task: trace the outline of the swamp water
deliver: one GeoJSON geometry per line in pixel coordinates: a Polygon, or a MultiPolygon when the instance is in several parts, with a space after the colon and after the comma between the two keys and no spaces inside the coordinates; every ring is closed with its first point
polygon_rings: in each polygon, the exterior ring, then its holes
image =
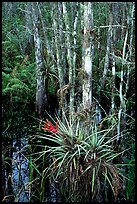
{"type": "MultiPolygon", "coordinates": [[[[28,140],[28,136],[29,135],[25,134],[21,138],[13,139],[13,140],[8,137],[5,135],[3,139],[4,139],[4,141],[2,145],[2,152],[3,156],[2,163],[2,191],[3,189],[2,196],[2,201],[5,202],[33,202],[33,196],[35,197],[32,186],[30,184],[31,179],[30,178],[30,156],[32,152],[31,151],[30,145],[28,140]]],[[[61,202],[61,198],[59,198],[59,193],[58,184],[54,182],[50,181],[49,182],[48,187],[46,187],[46,192],[44,192],[46,200],[41,201],[43,202],[61,202]]],[[[101,120],[101,111],[99,107],[97,105],[97,110],[96,121],[99,123],[101,120]]],[[[34,179],[34,188],[35,186],[35,180],[36,179],[32,178],[32,182],[34,179]]]]}
{"type": "MultiPolygon", "coordinates": [[[[15,139],[8,141],[8,140],[4,143],[3,147],[3,151],[5,151],[4,156],[3,154],[3,159],[2,164],[3,162],[2,169],[2,180],[3,198],[2,202],[33,202],[32,196],[33,192],[31,188],[30,181],[30,172],[29,161],[30,163],[29,154],[31,153],[29,149],[28,139],[27,136],[21,138],[15,139]]],[[[52,181],[48,190],[48,194],[47,201],[53,202],[57,202],[57,190],[55,185],[52,181]]],[[[35,183],[34,186],[35,188],[35,183]]]]}

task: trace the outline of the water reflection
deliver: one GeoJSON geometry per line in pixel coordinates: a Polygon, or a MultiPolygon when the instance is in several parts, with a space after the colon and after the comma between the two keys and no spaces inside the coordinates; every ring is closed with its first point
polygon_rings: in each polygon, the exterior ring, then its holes
{"type": "Polygon", "coordinates": [[[17,140],[13,140],[13,147],[14,151],[13,152],[12,169],[12,174],[13,186],[14,192],[13,192],[15,197],[14,201],[17,202],[28,202],[30,198],[29,191],[29,162],[27,156],[28,143],[27,139],[21,138],[17,140]]]}
{"type": "Polygon", "coordinates": [[[28,142],[26,138],[10,139],[12,138],[5,137],[3,143],[2,148],[3,146],[2,155],[3,153],[2,166],[2,180],[3,198],[2,202],[28,202],[30,199],[30,195],[28,186],[29,182],[29,168],[28,166],[29,162],[27,158],[28,146],[28,142]]]}
{"type": "MultiPolygon", "coordinates": [[[[32,152],[30,152],[30,145],[28,140],[28,136],[23,138],[19,138],[15,139],[9,141],[7,138],[7,140],[4,144],[5,150],[4,159],[2,173],[2,177],[3,197],[3,202],[32,202],[35,197],[31,196],[35,194],[35,193],[31,191],[35,191],[36,184],[35,179],[38,178],[36,174],[35,177],[33,181],[34,187],[31,183],[30,180],[30,167],[29,169],[30,163],[30,154],[32,154],[32,152]],[[32,185],[33,187],[35,189],[32,189],[32,185]]],[[[58,192],[57,194],[58,189],[56,184],[52,181],[50,181],[49,186],[48,184],[45,193],[45,200],[49,202],[57,202],[58,198],[58,192]]]]}

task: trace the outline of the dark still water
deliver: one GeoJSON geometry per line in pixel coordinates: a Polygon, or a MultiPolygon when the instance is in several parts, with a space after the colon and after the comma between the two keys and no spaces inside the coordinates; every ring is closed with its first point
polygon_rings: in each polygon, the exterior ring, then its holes
{"type": "Polygon", "coordinates": [[[29,183],[29,161],[27,157],[28,153],[28,143],[27,139],[23,138],[18,139],[20,140],[13,140],[13,146],[15,150],[13,153],[12,168],[12,177],[13,187],[14,201],[17,202],[27,202],[30,200],[29,183]]]}
{"type": "MultiPolygon", "coordinates": [[[[34,202],[36,197],[37,201],[39,201],[39,195],[34,194],[36,193],[35,189],[37,181],[37,178],[40,178],[40,176],[36,175],[35,176],[31,173],[34,171],[34,167],[31,166],[32,162],[31,154],[33,154],[31,151],[32,149],[28,141],[28,136],[24,135],[26,136],[16,139],[9,139],[9,137],[5,138],[4,138],[2,154],[3,154],[2,165],[2,191],[3,189],[2,196],[2,202],[34,202]]],[[[58,190],[55,183],[51,181],[50,182],[44,192],[45,196],[43,201],[48,202],[57,202],[58,198],[57,190],[58,192],[58,190]]]]}
{"type": "Polygon", "coordinates": [[[2,154],[3,158],[2,163],[2,180],[3,198],[2,202],[28,202],[30,199],[29,179],[29,169],[28,150],[28,142],[26,138],[24,137],[25,138],[14,139],[12,140],[8,138],[5,139],[3,146],[3,150],[2,154]]]}

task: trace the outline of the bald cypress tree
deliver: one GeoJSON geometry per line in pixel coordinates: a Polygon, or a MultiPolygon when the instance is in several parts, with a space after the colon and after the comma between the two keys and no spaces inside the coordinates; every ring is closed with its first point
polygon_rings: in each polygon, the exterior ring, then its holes
{"type": "Polygon", "coordinates": [[[42,73],[43,66],[42,51],[41,40],[39,30],[39,24],[38,7],[37,9],[38,2],[32,2],[32,12],[34,35],[35,54],[36,66],[36,79],[37,83],[36,92],[36,112],[38,112],[39,116],[41,116],[45,109],[47,102],[47,98],[45,86],[43,72],[42,73]]]}
{"type": "Polygon", "coordinates": [[[93,20],[93,3],[89,2],[85,2],[84,5],[84,33],[83,50],[83,57],[82,57],[84,73],[83,88],[83,107],[86,108],[90,108],[90,107],[92,103],[92,76],[93,58],[94,43],[93,20]]]}

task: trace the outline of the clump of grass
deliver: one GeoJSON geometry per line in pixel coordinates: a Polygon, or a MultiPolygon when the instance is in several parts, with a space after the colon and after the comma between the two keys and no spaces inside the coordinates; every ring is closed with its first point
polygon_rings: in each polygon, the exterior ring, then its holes
{"type": "MultiPolygon", "coordinates": [[[[118,157],[122,152],[115,152],[113,148],[113,144],[117,137],[114,130],[116,128],[117,122],[113,123],[108,129],[100,130],[96,123],[92,123],[90,129],[88,125],[89,131],[85,131],[85,127],[78,117],[73,115],[69,121],[64,114],[65,124],[57,117],[58,124],[55,128],[48,120],[45,123],[43,128],[44,132],[41,132],[35,135],[35,138],[47,141],[46,142],[46,149],[39,155],[38,160],[44,154],[48,154],[48,158],[51,164],[43,171],[45,177],[50,177],[52,181],[58,183],[60,194],[62,198],[66,201],[71,202],[79,202],[83,201],[85,202],[96,201],[101,202],[105,201],[109,201],[108,194],[113,193],[112,199],[114,199],[110,201],[116,201],[120,192],[122,191],[122,176],[117,166],[113,162],[114,158],[118,157]],[[47,143],[50,142],[50,145],[47,143]]],[[[112,118],[108,118],[109,121],[112,118]]]]}

